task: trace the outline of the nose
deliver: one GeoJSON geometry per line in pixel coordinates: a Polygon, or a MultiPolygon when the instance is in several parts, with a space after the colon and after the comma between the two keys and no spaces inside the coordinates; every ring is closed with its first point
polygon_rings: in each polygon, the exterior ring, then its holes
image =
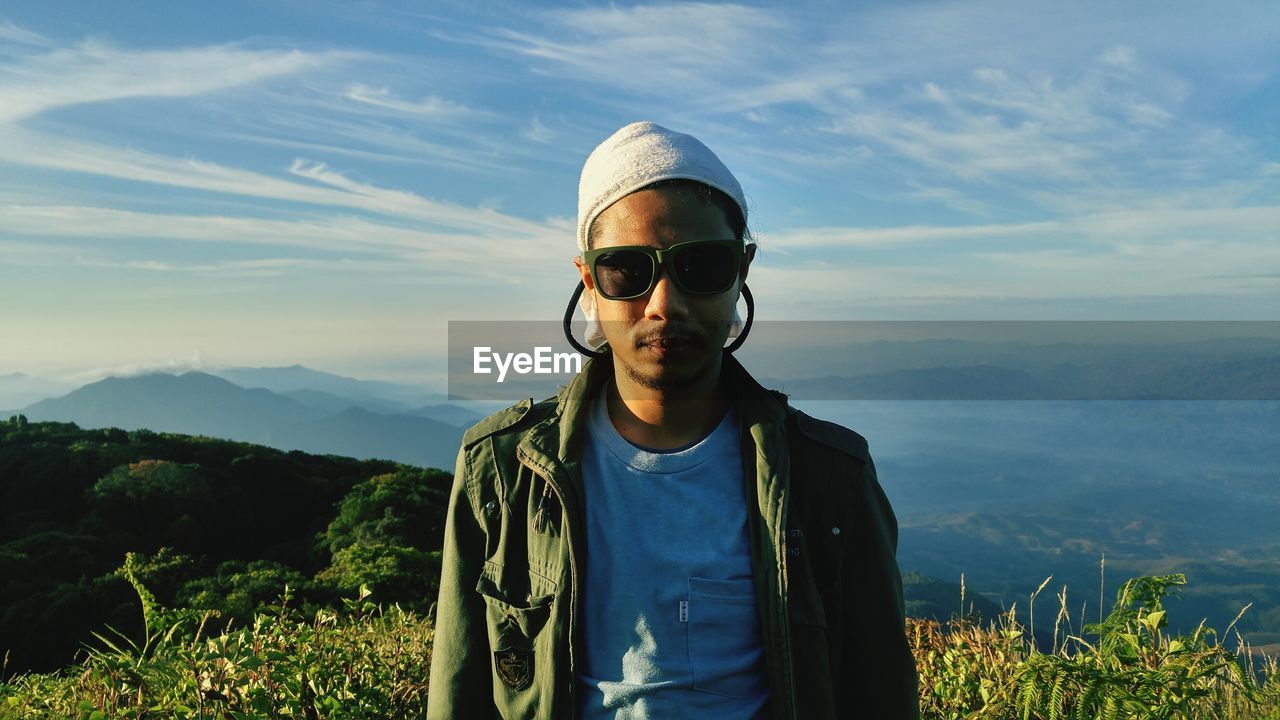
{"type": "Polygon", "coordinates": [[[683,320],[689,317],[689,309],[687,299],[683,292],[678,288],[668,275],[666,268],[662,267],[654,287],[649,294],[645,311],[647,319],[662,320],[683,320]]]}

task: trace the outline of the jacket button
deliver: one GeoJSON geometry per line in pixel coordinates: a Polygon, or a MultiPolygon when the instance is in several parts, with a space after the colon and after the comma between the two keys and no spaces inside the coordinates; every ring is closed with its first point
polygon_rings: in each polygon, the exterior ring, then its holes
{"type": "Polygon", "coordinates": [[[834,527],[830,530],[832,534],[837,536],[841,534],[841,529],[838,527],[834,527]]]}
{"type": "Polygon", "coordinates": [[[490,500],[485,504],[484,509],[487,514],[491,514],[495,511],[496,507],[496,501],[490,500]]]}

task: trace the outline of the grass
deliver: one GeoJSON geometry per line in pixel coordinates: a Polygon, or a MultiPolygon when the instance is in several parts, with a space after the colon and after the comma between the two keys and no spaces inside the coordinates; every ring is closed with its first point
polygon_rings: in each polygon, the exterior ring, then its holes
{"type": "Polygon", "coordinates": [[[364,587],[357,598],[345,600],[342,610],[322,610],[307,619],[289,605],[288,588],[277,604],[256,615],[252,624],[204,638],[203,628],[211,613],[161,608],[128,570],[128,561],[124,569],[142,601],[146,632],[141,642],[115,634],[99,634],[80,665],[58,673],[23,675],[0,683],[0,720],[81,720],[185,718],[245,720],[342,718],[353,720],[424,717],[432,632],[429,622],[396,606],[384,607],[372,604],[364,587]]]}
{"type": "MultiPolygon", "coordinates": [[[[139,718],[323,719],[422,718],[425,714],[432,633],[430,621],[396,607],[372,604],[366,589],[339,610],[323,610],[308,618],[289,605],[288,590],[278,603],[255,616],[253,623],[204,637],[208,612],[162,609],[132,574],[128,561],[121,572],[134,584],[142,604],[146,630],[140,641],[108,632],[99,635],[79,664],[54,674],[28,674],[0,681],[0,720],[139,718]]],[[[910,619],[907,631],[917,659],[924,719],[1192,718],[1280,720],[1280,671],[1274,659],[1256,659],[1242,643],[1231,651],[1204,625],[1187,635],[1169,634],[1162,603],[1186,581],[1179,575],[1130,579],[1121,589],[1111,613],[1099,623],[1076,627],[1061,593],[1051,648],[1037,649],[1033,629],[1017,623],[1015,609],[990,622],[961,617],[945,623],[910,619]]]]}
{"type": "MultiPolygon", "coordinates": [[[[1203,623],[1189,634],[1169,634],[1164,601],[1186,582],[1182,575],[1133,578],[1122,585],[1110,614],[1099,622],[1074,628],[1064,589],[1053,625],[1052,648],[1038,649],[1033,628],[1016,622],[1016,607],[990,623],[961,617],[944,624],[909,619],[908,632],[920,675],[921,716],[947,720],[991,718],[1054,720],[1061,718],[1280,720],[1280,669],[1275,658],[1256,655],[1237,634],[1235,650],[1230,649],[1203,623]]],[[[1044,587],[1044,583],[1030,596],[1031,603],[1044,587]]]]}

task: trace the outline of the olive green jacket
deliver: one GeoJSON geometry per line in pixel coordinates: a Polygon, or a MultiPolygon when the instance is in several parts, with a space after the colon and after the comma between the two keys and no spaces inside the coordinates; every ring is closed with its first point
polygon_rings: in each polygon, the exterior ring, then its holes
{"type": "MultiPolygon", "coordinates": [[[[918,718],[915,665],[904,632],[904,607],[896,556],[897,526],[862,437],[838,425],[814,419],[788,406],[783,395],[763,389],[726,353],[722,376],[739,416],[750,513],[750,545],[771,693],[770,718],[813,720],[859,717],[885,719],[918,718]]],[[[611,377],[611,362],[588,361],[580,374],[553,399],[535,404],[528,400],[479,422],[463,436],[448,512],[430,679],[429,718],[572,718],[576,716],[575,651],[580,622],[584,542],[581,455],[591,397],[611,377]]]]}

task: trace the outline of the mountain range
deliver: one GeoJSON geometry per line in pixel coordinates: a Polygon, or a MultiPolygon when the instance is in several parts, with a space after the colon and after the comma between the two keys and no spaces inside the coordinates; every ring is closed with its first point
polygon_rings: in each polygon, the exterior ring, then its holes
{"type": "MultiPolygon", "coordinates": [[[[126,377],[109,377],[61,396],[32,403],[19,411],[33,421],[51,420],[73,422],[84,427],[116,427],[203,435],[257,443],[281,449],[392,460],[414,465],[452,469],[464,427],[481,416],[457,405],[440,404],[408,407],[402,401],[416,398],[401,385],[353,380],[296,366],[288,368],[239,369],[219,371],[253,387],[248,387],[208,373],[192,371],[177,375],[156,373],[126,377]]],[[[431,399],[423,393],[415,399],[431,399]]]]}
{"type": "Polygon", "coordinates": [[[64,394],[74,389],[75,385],[34,376],[24,373],[16,372],[0,376],[0,408],[20,408],[39,400],[64,394]]]}

